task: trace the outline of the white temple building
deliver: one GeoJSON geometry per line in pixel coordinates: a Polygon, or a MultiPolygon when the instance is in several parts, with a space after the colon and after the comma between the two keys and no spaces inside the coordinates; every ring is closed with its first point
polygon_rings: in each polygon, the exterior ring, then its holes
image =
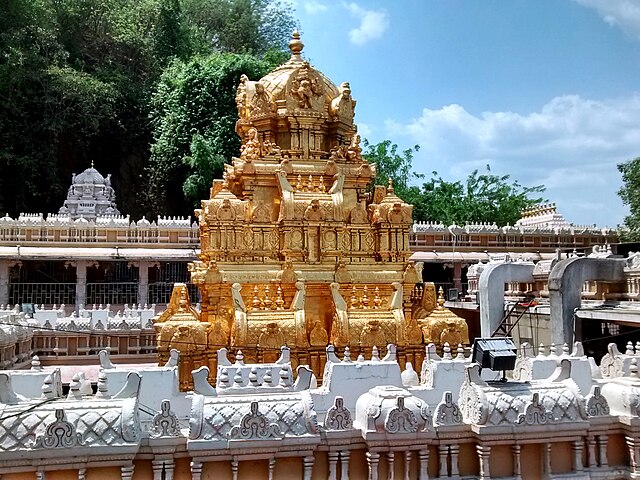
{"type": "Polygon", "coordinates": [[[116,206],[115,192],[111,184],[111,177],[110,173],[105,179],[93,166],[88,168],[78,175],[73,174],[72,179],[72,183],[68,191],[67,198],[58,213],[61,215],[67,215],[73,220],[80,218],[87,220],[94,220],[101,215],[121,215],[116,206]]]}

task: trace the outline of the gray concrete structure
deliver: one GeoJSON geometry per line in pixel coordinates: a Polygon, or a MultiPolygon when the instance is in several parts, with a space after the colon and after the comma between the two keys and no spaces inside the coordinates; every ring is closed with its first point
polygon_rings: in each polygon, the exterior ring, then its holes
{"type": "Polygon", "coordinates": [[[621,258],[601,258],[579,257],[562,260],[555,264],[550,273],[548,282],[552,336],[552,340],[555,344],[572,343],[575,337],[581,340],[581,332],[576,330],[574,336],[574,313],[581,305],[581,295],[582,287],[585,281],[600,281],[621,282],[625,280],[624,271],[626,260],[621,258]]]}
{"type": "Polygon", "coordinates": [[[481,273],[479,280],[479,296],[481,333],[482,337],[490,337],[495,329],[499,326],[504,316],[504,303],[505,283],[510,282],[534,282],[533,274],[534,264],[527,262],[509,262],[505,263],[488,264],[481,273]]]}

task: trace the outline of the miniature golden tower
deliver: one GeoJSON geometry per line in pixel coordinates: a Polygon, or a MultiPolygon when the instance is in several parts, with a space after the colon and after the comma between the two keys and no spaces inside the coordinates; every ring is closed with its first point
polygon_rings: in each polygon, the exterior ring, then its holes
{"type": "Polygon", "coordinates": [[[409,231],[412,224],[412,207],[395,195],[391,184],[369,189],[376,170],[361,154],[360,139],[353,121],[356,102],[346,81],[338,87],[301,57],[303,45],[297,32],[290,41],[291,59],[256,82],[241,76],[236,98],[239,116],[235,130],[242,139],[241,154],[226,167],[223,180],[214,180],[209,197],[196,212],[200,224],[201,250],[199,260],[190,265],[192,280],[201,290],[201,320],[208,323],[206,362],[214,372],[216,350],[222,346],[242,350],[245,360],[268,361],[277,359],[280,345],[291,347],[292,363],[309,363],[319,377],[322,373],[326,340],[340,347],[349,346],[352,354],[391,343],[397,344],[400,361],[420,362],[423,355],[421,330],[411,315],[410,294],[419,278],[410,260],[409,231]]]}

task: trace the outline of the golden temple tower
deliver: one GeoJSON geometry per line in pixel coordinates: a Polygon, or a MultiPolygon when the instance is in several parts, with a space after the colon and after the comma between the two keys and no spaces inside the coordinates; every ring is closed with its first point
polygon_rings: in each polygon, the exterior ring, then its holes
{"type": "Polygon", "coordinates": [[[215,372],[215,351],[223,346],[242,351],[245,359],[256,361],[276,360],[281,345],[290,346],[292,362],[308,364],[321,377],[327,340],[339,347],[349,346],[352,355],[391,343],[397,344],[400,361],[421,362],[423,354],[421,329],[411,314],[411,293],[419,278],[410,257],[409,232],[412,222],[412,207],[395,195],[392,185],[370,188],[377,168],[362,157],[357,128],[353,121],[356,101],[352,99],[349,82],[338,87],[301,57],[303,46],[297,31],[290,42],[291,59],[256,82],[241,75],[236,98],[239,117],[235,130],[242,139],[240,156],[227,165],[223,180],[214,180],[209,197],[196,212],[200,224],[201,250],[199,260],[190,265],[192,282],[198,285],[202,295],[200,320],[208,325],[207,348],[203,362],[215,372]]]}

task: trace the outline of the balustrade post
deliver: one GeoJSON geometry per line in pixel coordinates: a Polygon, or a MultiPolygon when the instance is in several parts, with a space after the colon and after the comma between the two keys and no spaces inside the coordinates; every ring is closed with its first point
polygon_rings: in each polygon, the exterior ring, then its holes
{"type": "Polygon", "coordinates": [[[87,261],[83,260],[75,260],[76,272],[76,288],[75,309],[78,314],[80,307],[86,305],[87,297],[87,261]]]}
{"type": "Polygon", "coordinates": [[[150,262],[146,261],[137,262],[138,271],[138,284],[137,303],[142,306],[148,303],[149,277],[149,272],[150,262]]]}
{"type": "Polygon", "coordinates": [[[598,435],[597,440],[598,438],[599,458],[599,465],[602,467],[608,467],[607,449],[607,445],[608,439],[607,435],[598,435]]]}
{"type": "Polygon", "coordinates": [[[5,304],[5,305],[9,303],[9,277],[10,265],[8,261],[4,260],[0,262],[0,304],[5,304]]]}
{"type": "Polygon", "coordinates": [[[349,467],[350,451],[348,450],[343,450],[340,452],[341,468],[341,480],[348,480],[349,478],[349,467]]]}
{"type": "Polygon", "coordinates": [[[428,448],[423,449],[418,452],[419,458],[419,480],[429,480],[428,467],[429,456],[429,452],[428,448]]]}
{"type": "Polygon", "coordinates": [[[370,451],[366,453],[369,470],[369,480],[378,480],[378,470],[379,460],[380,454],[374,451],[370,451]]]}
{"type": "Polygon", "coordinates": [[[336,468],[339,455],[339,453],[337,452],[330,452],[332,451],[328,452],[328,461],[329,465],[328,474],[328,480],[337,480],[336,473],[336,468]]]}

